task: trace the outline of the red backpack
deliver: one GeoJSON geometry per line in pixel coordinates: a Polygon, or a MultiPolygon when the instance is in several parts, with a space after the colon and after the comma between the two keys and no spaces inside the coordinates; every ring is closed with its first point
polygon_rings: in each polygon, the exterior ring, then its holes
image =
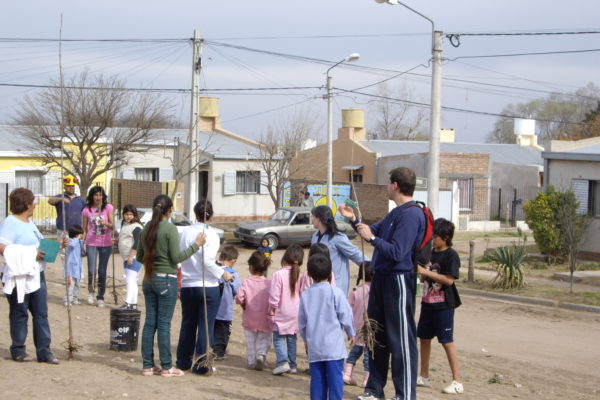
{"type": "Polygon", "coordinates": [[[417,265],[426,266],[430,262],[432,250],[433,226],[434,220],[430,209],[426,207],[425,203],[417,201],[410,206],[419,207],[423,212],[425,219],[425,230],[423,238],[419,245],[415,245],[413,249],[413,262],[416,271],[417,265]]]}

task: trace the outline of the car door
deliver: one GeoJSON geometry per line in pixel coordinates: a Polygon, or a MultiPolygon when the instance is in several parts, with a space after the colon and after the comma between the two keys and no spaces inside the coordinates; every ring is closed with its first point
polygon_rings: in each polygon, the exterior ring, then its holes
{"type": "Polygon", "coordinates": [[[314,230],[311,220],[311,216],[310,212],[298,212],[290,222],[288,226],[288,235],[287,235],[289,243],[306,244],[310,243],[310,239],[312,234],[314,230]]]}

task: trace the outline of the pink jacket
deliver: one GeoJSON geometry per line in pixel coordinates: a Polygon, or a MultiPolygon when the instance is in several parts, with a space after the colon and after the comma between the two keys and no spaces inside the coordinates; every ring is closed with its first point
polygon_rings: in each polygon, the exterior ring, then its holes
{"type": "Polygon", "coordinates": [[[242,318],[242,325],[244,329],[255,332],[271,332],[273,329],[271,319],[268,315],[269,301],[269,293],[271,286],[271,281],[263,276],[251,276],[244,280],[235,298],[236,303],[240,304],[244,310],[242,318]]]}
{"type": "Polygon", "coordinates": [[[356,332],[356,344],[364,347],[364,340],[361,331],[364,324],[364,312],[368,303],[370,288],[370,282],[367,282],[358,286],[353,290],[350,293],[348,297],[348,301],[351,307],[353,313],[354,325],[356,332]]]}
{"type": "Polygon", "coordinates": [[[298,333],[298,315],[300,299],[300,279],[296,283],[294,296],[291,295],[290,284],[291,266],[285,266],[273,274],[269,298],[269,306],[275,309],[275,314],[273,318],[273,330],[282,335],[291,335],[298,333]]]}

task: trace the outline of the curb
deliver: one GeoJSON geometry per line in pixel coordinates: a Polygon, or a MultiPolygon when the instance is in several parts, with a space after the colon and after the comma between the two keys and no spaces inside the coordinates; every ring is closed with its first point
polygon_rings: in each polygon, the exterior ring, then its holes
{"type": "Polygon", "coordinates": [[[526,297],[478,290],[477,289],[464,288],[460,288],[460,293],[470,295],[485,297],[496,299],[526,304],[537,305],[567,309],[567,310],[588,312],[600,314],[600,307],[587,305],[568,303],[544,299],[526,297]]]}

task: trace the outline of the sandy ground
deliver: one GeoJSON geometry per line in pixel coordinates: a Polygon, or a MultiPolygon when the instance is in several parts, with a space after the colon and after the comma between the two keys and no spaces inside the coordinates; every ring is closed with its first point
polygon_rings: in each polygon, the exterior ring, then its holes
{"type": "MultiPolygon", "coordinates": [[[[113,303],[109,288],[107,295],[107,307],[102,309],[87,305],[79,305],[72,308],[74,338],[81,349],[70,362],[63,346],[68,337],[67,311],[61,302],[64,290],[60,264],[51,264],[47,273],[49,292],[49,310],[54,352],[63,361],[58,366],[36,363],[15,363],[9,355],[8,302],[0,301],[0,364],[0,373],[3,383],[2,394],[6,398],[51,399],[145,399],[163,396],[173,399],[308,399],[309,376],[304,374],[280,376],[272,376],[270,371],[257,372],[245,369],[245,349],[240,321],[240,308],[236,309],[232,338],[227,360],[216,362],[217,371],[213,376],[204,377],[188,374],[180,378],[142,377],[140,351],[121,353],[109,350],[110,307],[113,303]]],[[[600,399],[600,344],[600,316],[589,313],[573,312],[537,306],[518,305],[463,295],[463,305],[457,311],[455,336],[461,364],[465,389],[464,399],[600,399]],[[500,383],[488,383],[496,374],[500,383]]],[[[432,387],[418,389],[418,399],[448,398],[439,391],[450,381],[450,372],[441,346],[433,344],[431,369],[432,387]]],[[[178,303],[172,326],[172,351],[174,356],[179,330],[181,311],[178,303]]],[[[247,259],[252,249],[243,248],[236,267],[242,278],[247,276],[247,259]]],[[[345,398],[352,399],[362,392],[360,388],[346,386],[345,398]]],[[[270,273],[278,268],[282,251],[276,251],[270,273]]],[[[299,353],[299,367],[308,368],[306,357],[299,353]]],[[[29,353],[34,354],[31,330],[27,342],[29,353]]],[[[120,257],[116,255],[117,276],[121,276],[120,257]]],[[[119,287],[119,302],[123,301],[124,287],[119,287]]],[[[362,363],[359,364],[357,378],[362,377],[362,363]]],[[[140,290],[140,308],[144,310],[143,297],[140,290]]],[[[391,397],[393,393],[388,383],[386,394],[391,397]]],[[[272,366],[274,356],[271,350],[268,358],[272,366]]],[[[351,268],[356,274],[356,265],[351,268]]],[[[299,349],[304,348],[299,340],[299,349]]]]}

